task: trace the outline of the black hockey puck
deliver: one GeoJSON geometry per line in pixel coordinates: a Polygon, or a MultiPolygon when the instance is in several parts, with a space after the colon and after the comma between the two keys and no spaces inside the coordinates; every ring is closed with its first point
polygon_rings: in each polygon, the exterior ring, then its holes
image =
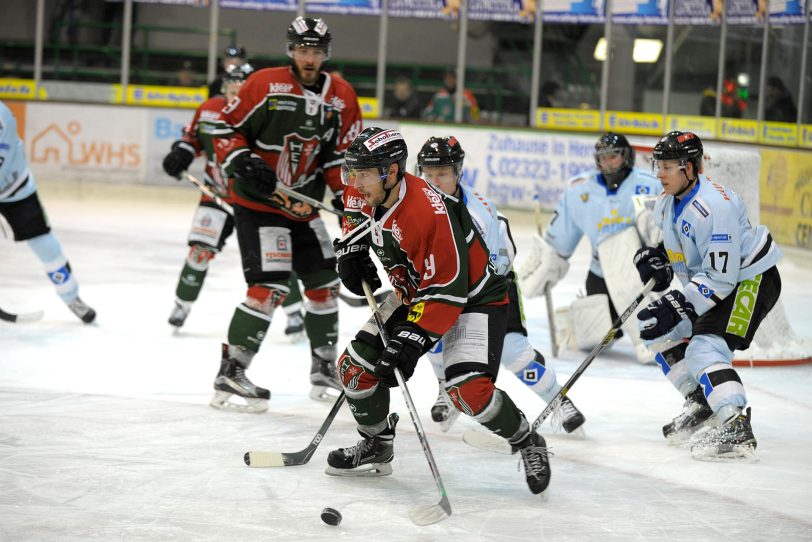
{"type": "Polygon", "coordinates": [[[321,518],[323,522],[329,525],[334,526],[338,526],[342,519],[341,513],[334,509],[329,507],[323,509],[321,513],[321,518]]]}

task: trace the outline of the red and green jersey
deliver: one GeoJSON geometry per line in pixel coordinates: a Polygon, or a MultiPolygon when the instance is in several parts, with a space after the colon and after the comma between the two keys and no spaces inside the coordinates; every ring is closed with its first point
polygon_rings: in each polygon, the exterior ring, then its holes
{"type": "MultiPolygon", "coordinates": [[[[214,145],[220,140],[214,138],[213,132],[223,120],[222,111],[226,104],[226,99],[219,95],[209,99],[198,107],[191,122],[184,128],[182,139],[194,148],[198,156],[203,153],[206,158],[206,163],[204,176],[207,183],[228,202],[233,201],[233,196],[218,164],[214,145]]],[[[203,196],[204,201],[209,197],[203,196]]]]}
{"type": "MultiPolygon", "coordinates": [[[[238,96],[223,109],[223,121],[215,132],[215,136],[225,138],[217,146],[217,153],[227,174],[233,176],[233,158],[241,153],[251,152],[261,156],[275,171],[280,183],[298,192],[318,200],[323,198],[326,184],[334,191],[342,190],[340,171],[345,150],[361,130],[362,122],[357,97],[350,84],[343,79],[327,73],[321,74],[322,86],[319,94],[301,86],[288,66],[258,70],[241,86],[238,96]]],[[[251,184],[235,178],[234,190],[237,203],[251,209],[282,214],[294,220],[309,220],[317,216],[318,210],[307,204],[292,200],[278,192],[270,200],[258,194],[251,184]]]]}
{"type": "Polygon", "coordinates": [[[408,319],[426,331],[436,340],[454,324],[464,307],[507,303],[507,283],[504,277],[497,275],[489,261],[489,252],[466,208],[455,198],[443,194],[421,179],[407,173],[399,189],[399,199],[390,209],[370,208],[358,191],[351,187],[344,190],[345,216],[343,224],[344,235],[363,224],[371,216],[371,229],[367,237],[371,248],[381,262],[392,284],[405,304],[410,305],[408,319]]]}

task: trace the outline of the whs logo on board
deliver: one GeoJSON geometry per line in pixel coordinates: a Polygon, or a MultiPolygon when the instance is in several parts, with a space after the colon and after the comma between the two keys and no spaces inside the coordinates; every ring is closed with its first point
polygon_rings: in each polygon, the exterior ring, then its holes
{"type": "Polygon", "coordinates": [[[64,129],[53,122],[31,138],[29,158],[32,163],[47,164],[57,164],[80,167],[84,166],[97,168],[136,169],[140,166],[142,161],[141,144],[108,141],[100,139],[82,137],[82,128],[79,121],[70,121],[64,129]]]}

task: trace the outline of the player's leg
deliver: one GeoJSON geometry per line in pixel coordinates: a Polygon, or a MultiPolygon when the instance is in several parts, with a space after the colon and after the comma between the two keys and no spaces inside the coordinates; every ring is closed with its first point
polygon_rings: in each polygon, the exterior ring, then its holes
{"type": "Polygon", "coordinates": [[[286,336],[290,337],[292,341],[298,341],[303,337],[304,329],[304,316],[303,311],[304,307],[302,293],[299,284],[298,277],[295,272],[291,274],[288,285],[289,293],[282,306],[287,318],[287,322],[284,332],[286,336]]]}
{"type": "Polygon", "coordinates": [[[229,408],[240,411],[266,411],[270,392],[266,389],[255,386],[247,377],[245,373],[262,344],[272,319],[275,308],[281,304],[288,293],[287,284],[291,269],[291,238],[288,220],[279,215],[254,211],[235,205],[235,222],[245,280],[248,286],[245,300],[236,307],[229,326],[227,344],[223,346],[221,366],[214,384],[216,394],[209,404],[216,408],[229,408]],[[235,396],[242,398],[241,402],[230,401],[235,396]],[[271,253],[274,257],[264,257],[271,253]]]}
{"type": "Polygon", "coordinates": [[[310,378],[312,386],[311,398],[331,400],[326,392],[326,388],[341,389],[335,370],[336,357],[336,345],[338,334],[338,291],[340,283],[336,269],[336,262],[331,240],[322,220],[319,218],[308,222],[295,224],[293,228],[293,265],[304,287],[304,294],[306,301],[304,323],[311,350],[311,367],[310,378]]]}
{"type": "Polygon", "coordinates": [[[201,200],[194,217],[188,239],[189,251],[177,283],[175,304],[169,318],[169,324],[178,328],[182,326],[188,316],[193,304],[197,299],[202,288],[210,263],[222,249],[226,240],[232,233],[234,226],[234,218],[212,201],[201,200]]]}
{"type": "Polygon", "coordinates": [[[505,306],[493,307],[474,307],[465,309],[451,329],[443,336],[444,362],[447,379],[446,389],[456,409],[469,416],[495,434],[507,439],[513,450],[521,452],[528,486],[533,494],[545,492],[550,480],[550,468],[546,443],[541,435],[531,430],[528,422],[507,393],[495,387],[505,330],[505,306]]]}
{"type": "MultiPolygon", "coordinates": [[[[349,476],[378,476],[390,474],[394,450],[395,426],[398,420],[397,413],[389,414],[390,390],[374,375],[374,367],[382,352],[383,346],[374,318],[370,318],[346,348],[337,362],[339,377],[362,439],[352,446],[331,451],[328,456],[327,474],[349,476]]],[[[379,312],[388,329],[393,323],[403,321],[408,311],[393,293],[379,307],[379,312]]]]}
{"type": "Polygon", "coordinates": [[[691,440],[691,452],[693,457],[700,460],[753,459],[757,443],[751,427],[751,408],[744,410],[747,404],[747,397],[739,375],[732,366],[733,350],[747,350],[758,327],[777,301],[781,288],[781,280],[777,268],[773,267],[762,274],[739,283],[736,289],[718,305],[699,318],[694,324],[693,330],[694,334],[686,351],[686,360],[694,376],[700,383],[704,396],[713,412],[718,427],[694,435],[691,440]]]}
{"type": "Polygon", "coordinates": [[[438,381],[438,395],[431,409],[431,417],[433,421],[439,424],[442,431],[444,432],[448,431],[459,416],[459,412],[451,402],[450,398],[445,390],[446,378],[443,364],[442,341],[440,339],[426,354],[438,381]]]}
{"type": "Polygon", "coordinates": [[[79,287],[70,265],[56,236],[52,233],[37,193],[33,192],[28,196],[18,201],[0,203],[0,211],[11,227],[15,241],[25,241],[41,262],[58,295],[73,313],[85,323],[93,322],[97,313],[79,298],[79,287]]]}

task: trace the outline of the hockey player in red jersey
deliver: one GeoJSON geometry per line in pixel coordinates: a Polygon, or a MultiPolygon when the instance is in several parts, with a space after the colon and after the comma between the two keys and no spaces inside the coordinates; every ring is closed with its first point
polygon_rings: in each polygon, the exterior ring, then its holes
{"type": "Polygon", "coordinates": [[[345,236],[355,228],[369,228],[369,232],[352,243],[335,241],[340,279],[350,291],[362,296],[364,280],[374,289],[382,286],[368,249],[373,248],[395,289],[379,308],[391,339],[385,349],[373,319],[366,323],[338,360],[338,373],[362,438],[356,445],[329,452],[327,473],[334,475],[390,475],[397,414],[389,414],[389,388],[397,385],[393,370],[400,369],[407,380],[413,374],[418,358],[442,337],[448,390],[455,407],[506,440],[522,455],[528,486],[535,495],[544,491],[549,484],[550,469],[544,437],[530,430],[528,422],[506,393],[495,387],[506,323],[507,285],[505,278],[495,273],[486,246],[465,206],[446,204],[452,200],[421,179],[404,172],[408,149],[400,132],[369,127],[354,140],[347,151],[343,168],[345,214],[343,228],[345,236]]]}
{"type": "Polygon", "coordinates": [[[287,31],[289,66],[257,70],[243,86],[237,97],[223,111],[223,120],[215,131],[214,136],[225,138],[217,142],[217,154],[227,175],[233,177],[235,220],[248,296],[236,309],[232,318],[211,405],[218,408],[233,407],[239,410],[260,411],[267,409],[268,390],[257,387],[245,376],[245,372],[262,343],[274,311],[288,296],[287,279],[294,270],[304,285],[307,300],[305,326],[312,352],[311,379],[314,397],[324,397],[327,387],[341,389],[335,374],[339,283],[329,236],[317,208],[276,191],[277,183],[318,200],[323,199],[326,185],[335,193],[342,189],[340,170],[345,149],[360,131],[361,116],[356,94],[347,81],[320,70],[330,55],[331,33],[322,19],[297,17],[287,31]],[[229,402],[233,394],[245,398],[245,405],[229,402]]]}

